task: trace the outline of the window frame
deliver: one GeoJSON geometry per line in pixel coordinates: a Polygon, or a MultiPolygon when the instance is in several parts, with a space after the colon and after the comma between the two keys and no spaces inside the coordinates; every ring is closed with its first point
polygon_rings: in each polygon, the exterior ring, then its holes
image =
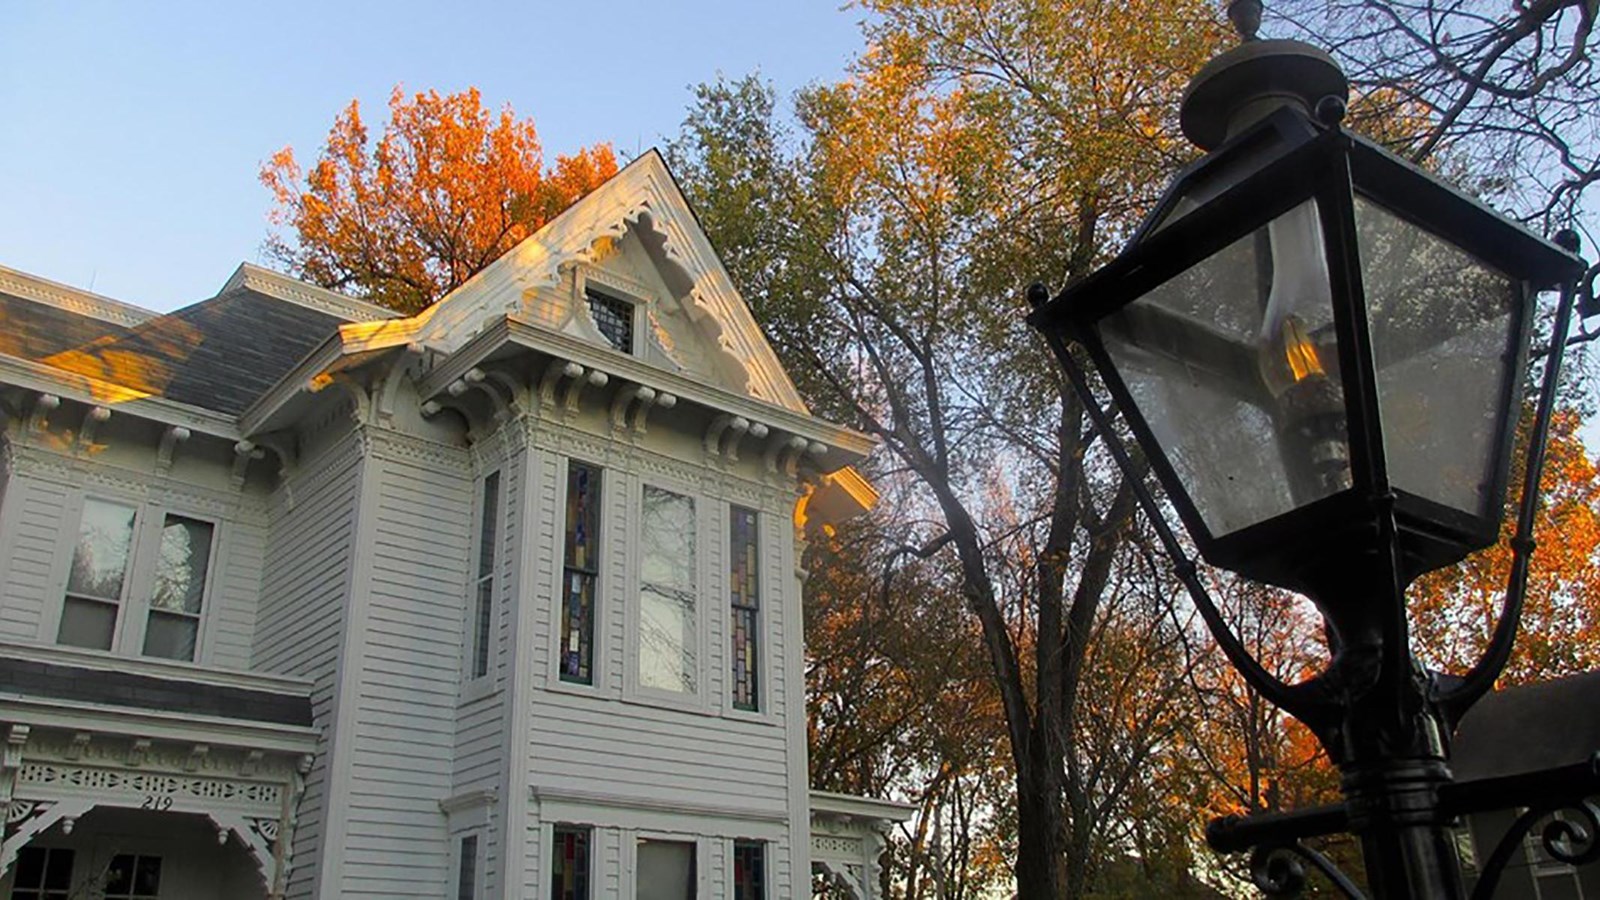
{"type": "Polygon", "coordinates": [[[481,900],[485,890],[484,866],[486,855],[484,835],[482,829],[473,828],[451,833],[453,863],[451,870],[453,876],[450,883],[457,900],[461,900],[462,880],[467,871],[465,867],[469,858],[466,852],[468,842],[472,842],[470,892],[467,896],[469,900],[481,900]]]}
{"type": "Polygon", "coordinates": [[[620,472],[580,456],[560,455],[555,457],[555,505],[557,521],[553,531],[550,620],[548,646],[550,657],[544,668],[547,688],[589,696],[601,693],[607,685],[605,628],[611,592],[607,570],[613,545],[607,532],[611,525],[606,506],[620,472]],[[595,561],[591,570],[582,570],[593,579],[589,620],[590,666],[588,681],[569,679],[562,671],[564,620],[571,567],[566,557],[568,499],[574,465],[584,466],[600,478],[595,502],[594,545],[595,561]]]}
{"type": "Polygon", "coordinates": [[[726,520],[722,530],[725,541],[722,571],[722,593],[726,601],[723,608],[727,614],[724,647],[728,655],[722,662],[727,685],[724,694],[724,711],[727,716],[766,722],[771,720],[769,696],[770,675],[767,663],[767,649],[771,643],[767,628],[768,608],[767,586],[770,579],[766,575],[763,554],[767,544],[765,532],[768,516],[761,508],[730,501],[724,505],[726,520]],[[733,580],[734,570],[734,517],[740,510],[753,516],[752,536],[755,544],[755,592],[753,606],[741,606],[734,602],[733,580]],[[737,704],[734,672],[734,660],[736,653],[734,619],[740,609],[752,609],[754,614],[750,632],[755,651],[752,668],[754,708],[747,708],[737,704]]]}
{"type": "Polygon", "coordinates": [[[195,663],[201,660],[203,643],[207,633],[208,619],[206,612],[213,598],[214,570],[219,558],[219,548],[221,540],[221,523],[214,518],[176,511],[169,507],[160,507],[153,510],[150,536],[153,547],[146,588],[141,595],[144,599],[136,654],[142,658],[195,663]],[[191,659],[185,660],[147,654],[145,650],[150,620],[157,614],[189,616],[187,613],[173,613],[155,608],[152,602],[161,550],[162,534],[168,517],[174,516],[208,525],[212,530],[207,555],[205,573],[200,596],[200,612],[193,615],[196,621],[195,651],[191,659]]]}
{"type": "Polygon", "coordinates": [[[639,846],[646,842],[654,842],[687,845],[691,851],[693,898],[709,896],[707,883],[709,866],[708,841],[697,834],[647,829],[629,829],[622,834],[625,857],[623,897],[637,898],[639,878],[639,846]]]}
{"type": "Polygon", "coordinates": [[[647,286],[596,265],[590,263],[576,265],[573,286],[573,304],[582,306],[582,314],[602,340],[604,347],[608,350],[639,358],[644,357],[645,341],[644,335],[649,323],[649,309],[653,302],[653,293],[647,286]],[[590,306],[589,296],[591,292],[613,301],[624,303],[631,307],[630,347],[626,350],[620,349],[601,331],[590,306]]]}
{"type": "Polygon", "coordinates": [[[164,861],[167,854],[123,849],[111,856],[107,864],[106,872],[110,872],[110,867],[116,864],[116,860],[122,857],[132,857],[129,892],[113,894],[109,891],[109,883],[102,885],[97,894],[107,900],[153,900],[160,896],[160,886],[165,867],[164,861]],[[139,893],[134,890],[136,874],[139,867],[139,862],[144,859],[153,859],[156,863],[156,893],[139,893]]]}
{"type": "Polygon", "coordinates": [[[543,892],[543,896],[550,896],[555,886],[555,867],[558,837],[564,832],[580,832],[584,834],[587,842],[586,853],[585,891],[579,900],[591,900],[595,895],[595,883],[597,828],[591,824],[567,821],[555,821],[543,828],[546,857],[543,873],[549,884],[549,889],[543,892]]]}
{"type": "Polygon", "coordinates": [[[188,507],[91,487],[78,493],[62,511],[53,582],[55,601],[40,620],[40,641],[82,652],[106,654],[165,663],[209,665],[216,618],[211,612],[218,601],[219,569],[226,555],[227,522],[217,515],[196,511],[188,507]],[[109,649],[62,643],[59,628],[65,614],[72,563],[82,531],[85,507],[93,501],[131,508],[134,514],[126,567],[109,649]],[[158,611],[151,603],[159,562],[162,530],[169,515],[209,525],[212,531],[197,621],[194,655],[188,660],[144,654],[144,643],[151,614],[158,611]]]}
{"type": "Polygon", "coordinates": [[[708,498],[693,485],[652,472],[648,477],[632,475],[628,489],[628,525],[626,538],[628,571],[624,631],[624,695],[627,700],[661,707],[702,713],[710,711],[709,669],[707,665],[710,624],[707,601],[708,589],[712,584],[707,535],[709,522],[714,530],[713,510],[718,504],[708,498]],[[693,569],[695,606],[694,639],[694,690],[681,692],[645,686],[641,680],[642,650],[640,639],[641,613],[641,592],[643,588],[643,499],[645,491],[651,488],[688,498],[694,505],[693,515],[695,560],[693,569]]]}
{"type": "Polygon", "coordinates": [[[741,847],[754,847],[760,852],[760,877],[758,881],[757,894],[756,898],[744,898],[744,900],[765,900],[771,895],[770,876],[772,864],[770,849],[772,842],[764,839],[738,837],[731,839],[728,844],[727,854],[728,864],[727,880],[730,887],[730,900],[736,900],[737,891],[739,886],[735,876],[737,863],[737,855],[741,847]]]}
{"type": "Polygon", "coordinates": [[[27,895],[21,900],[69,900],[79,887],[77,868],[78,862],[76,848],[59,846],[37,846],[30,843],[20,848],[10,870],[13,880],[10,896],[27,895]],[[41,853],[38,885],[19,885],[15,883],[21,871],[23,853],[41,853]],[[48,881],[50,858],[58,854],[67,857],[67,888],[48,888],[48,881]]]}
{"type": "Polygon", "coordinates": [[[500,653],[496,627],[503,603],[503,576],[507,510],[504,467],[495,467],[485,472],[474,481],[475,494],[472,510],[473,529],[468,561],[468,586],[465,594],[462,666],[463,700],[470,701],[483,697],[493,690],[500,653]],[[487,573],[481,572],[486,526],[485,512],[488,484],[492,478],[496,487],[493,535],[487,573]],[[489,584],[487,632],[479,633],[481,587],[486,580],[489,584]],[[477,660],[480,653],[484,656],[485,668],[481,674],[477,672],[477,660]]]}

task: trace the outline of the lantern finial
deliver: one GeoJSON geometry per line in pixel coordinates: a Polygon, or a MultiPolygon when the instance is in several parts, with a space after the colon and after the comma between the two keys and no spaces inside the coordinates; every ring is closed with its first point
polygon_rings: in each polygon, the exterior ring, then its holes
{"type": "Polygon", "coordinates": [[[1261,23],[1263,7],[1261,0],[1232,0],[1226,6],[1226,13],[1239,35],[1242,43],[1258,40],[1258,31],[1261,23]]]}

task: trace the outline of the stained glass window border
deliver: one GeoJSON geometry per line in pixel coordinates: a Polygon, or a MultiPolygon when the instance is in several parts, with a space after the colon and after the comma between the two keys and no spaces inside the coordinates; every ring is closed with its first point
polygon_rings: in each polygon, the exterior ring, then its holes
{"type": "Polygon", "coordinates": [[[593,859],[593,830],[591,826],[568,823],[556,823],[551,830],[549,872],[551,881],[549,894],[550,900],[590,900],[593,859]],[[569,874],[558,864],[566,861],[566,856],[562,853],[565,837],[573,838],[575,870],[569,874]]]}
{"type": "Polygon", "coordinates": [[[755,510],[730,504],[727,577],[730,610],[729,671],[731,702],[734,709],[745,712],[760,712],[762,687],[760,655],[761,649],[760,584],[760,514],[755,510]]]}
{"type": "Polygon", "coordinates": [[[596,651],[594,635],[598,609],[600,560],[603,549],[603,497],[605,470],[600,466],[575,458],[569,458],[562,507],[561,549],[563,565],[557,593],[557,643],[554,664],[559,682],[589,687],[595,683],[596,651]],[[586,509],[578,510],[575,495],[581,472],[592,482],[586,509]]]}
{"type": "Polygon", "coordinates": [[[767,875],[767,841],[736,839],[733,843],[730,878],[733,885],[733,900],[765,900],[767,875]]]}

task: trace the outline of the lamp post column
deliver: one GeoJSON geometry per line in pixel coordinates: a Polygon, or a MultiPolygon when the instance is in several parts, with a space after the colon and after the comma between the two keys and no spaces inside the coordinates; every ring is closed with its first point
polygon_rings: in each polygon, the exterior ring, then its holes
{"type": "Polygon", "coordinates": [[[1457,855],[1440,810],[1440,788],[1451,781],[1437,719],[1427,703],[1426,685],[1419,677],[1399,691],[1386,690],[1383,684],[1349,706],[1340,736],[1349,754],[1339,765],[1350,827],[1360,838],[1367,877],[1373,897],[1382,900],[1436,900],[1456,900],[1464,895],[1457,855]]]}

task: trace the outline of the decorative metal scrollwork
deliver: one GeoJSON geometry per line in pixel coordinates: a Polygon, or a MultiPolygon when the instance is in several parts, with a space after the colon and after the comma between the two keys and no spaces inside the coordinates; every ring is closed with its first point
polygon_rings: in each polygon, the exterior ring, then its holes
{"type": "Polygon", "coordinates": [[[1497,845],[1485,865],[1472,895],[1472,900],[1488,900],[1493,896],[1502,875],[1527,837],[1540,822],[1545,823],[1539,832],[1540,842],[1545,853],[1557,861],[1574,866],[1586,865],[1600,860],[1600,807],[1592,800],[1578,800],[1530,808],[1516,819],[1497,845]]]}
{"type": "Polygon", "coordinates": [[[1546,852],[1552,857],[1568,865],[1579,866],[1600,860],[1600,810],[1594,803],[1586,801],[1572,806],[1572,811],[1577,813],[1580,821],[1563,818],[1554,818],[1546,824],[1541,833],[1541,838],[1546,852]]]}
{"type": "Polygon", "coordinates": [[[1257,846],[1251,855],[1250,868],[1252,882],[1269,898],[1299,898],[1307,883],[1307,861],[1323,875],[1345,896],[1353,900],[1366,900],[1364,894],[1322,853],[1296,842],[1257,846]]]}

